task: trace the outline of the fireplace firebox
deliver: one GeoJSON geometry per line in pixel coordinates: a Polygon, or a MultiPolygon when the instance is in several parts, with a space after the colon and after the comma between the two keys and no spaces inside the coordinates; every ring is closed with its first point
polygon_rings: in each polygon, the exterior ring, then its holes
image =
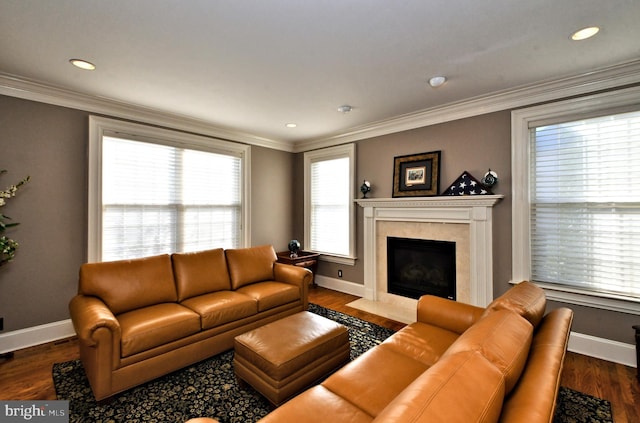
{"type": "Polygon", "coordinates": [[[456,296],[456,265],[455,242],[391,237],[387,237],[387,289],[388,293],[416,299],[423,295],[428,294],[455,300],[456,296]]]}

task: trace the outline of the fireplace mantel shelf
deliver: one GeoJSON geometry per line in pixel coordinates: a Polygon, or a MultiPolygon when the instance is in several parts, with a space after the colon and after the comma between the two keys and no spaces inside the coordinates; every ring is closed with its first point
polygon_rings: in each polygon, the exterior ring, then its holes
{"type": "Polygon", "coordinates": [[[466,196],[444,196],[424,197],[402,198],[375,198],[355,199],[356,203],[361,207],[386,208],[408,208],[441,207],[491,207],[504,198],[504,195],[470,195],[466,196]]]}

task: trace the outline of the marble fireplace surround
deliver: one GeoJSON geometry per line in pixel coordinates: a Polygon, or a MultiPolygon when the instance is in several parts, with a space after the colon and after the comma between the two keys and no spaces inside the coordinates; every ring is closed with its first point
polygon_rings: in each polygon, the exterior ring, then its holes
{"type": "Polygon", "coordinates": [[[416,300],[387,293],[386,262],[386,240],[388,236],[397,237],[451,241],[456,242],[456,277],[457,281],[456,300],[484,307],[493,300],[492,208],[505,196],[501,195],[479,195],[477,196],[445,196],[412,198],[377,198],[356,200],[357,204],[364,209],[364,298],[348,304],[352,307],[379,314],[407,323],[415,320],[416,300]]]}

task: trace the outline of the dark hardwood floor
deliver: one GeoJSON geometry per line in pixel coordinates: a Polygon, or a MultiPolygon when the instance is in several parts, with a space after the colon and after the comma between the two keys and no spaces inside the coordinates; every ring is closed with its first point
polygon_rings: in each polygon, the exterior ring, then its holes
{"type": "MultiPolygon", "coordinates": [[[[619,423],[629,423],[640,422],[640,384],[636,376],[636,369],[613,363],[569,352],[567,356],[561,384],[566,387],[609,400],[612,404],[614,422],[619,423]]],[[[78,359],[78,346],[75,337],[64,340],[16,351],[12,358],[0,359],[0,400],[45,400],[56,399],[51,373],[52,363],[78,359]]],[[[400,330],[404,324],[379,316],[351,308],[345,305],[359,297],[317,287],[310,290],[310,302],[348,314],[394,330],[400,330]]]]}

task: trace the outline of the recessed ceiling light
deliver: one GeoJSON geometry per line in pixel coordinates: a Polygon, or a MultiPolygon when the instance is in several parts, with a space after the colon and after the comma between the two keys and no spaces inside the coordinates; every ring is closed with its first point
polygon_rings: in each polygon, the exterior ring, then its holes
{"type": "Polygon", "coordinates": [[[429,81],[429,85],[434,88],[440,87],[442,85],[447,81],[446,77],[442,76],[433,76],[429,81]]]}
{"type": "Polygon", "coordinates": [[[284,125],[288,128],[296,128],[297,126],[297,124],[295,123],[287,123],[284,125]]]}
{"type": "Polygon", "coordinates": [[[337,108],[338,111],[344,114],[348,113],[353,110],[352,106],[348,105],[342,105],[337,108]]]}
{"type": "Polygon", "coordinates": [[[587,27],[579,30],[575,32],[571,35],[571,39],[577,41],[584,40],[594,36],[595,35],[599,32],[600,28],[595,26],[591,27],[587,27]]]}
{"type": "Polygon", "coordinates": [[[92,63],[85,60],[79,59],[70,59],[69,62],[73,65],[81,69],[86,70],[95,70],[96,66],[92,63]]]}

